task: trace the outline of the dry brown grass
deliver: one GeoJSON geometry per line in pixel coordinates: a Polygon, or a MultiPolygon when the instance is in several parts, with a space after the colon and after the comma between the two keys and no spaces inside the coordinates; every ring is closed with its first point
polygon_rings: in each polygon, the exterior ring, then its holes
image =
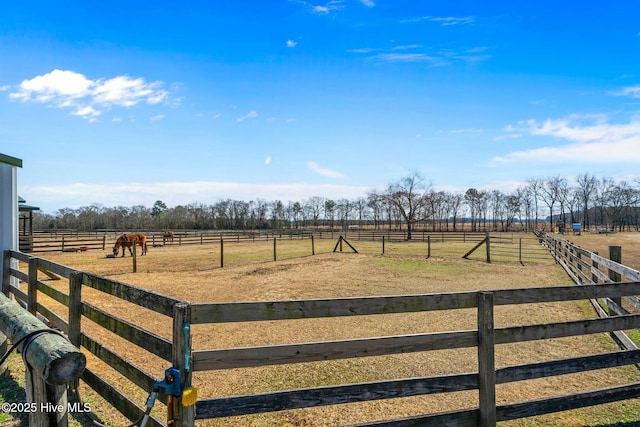
{"type": "Polygon", "coordinates": [[[624,233],[599,234],[591,233],[583,233],[580,235],[575,235],[569,234],[562,237],[583,248],[591,251],[598,252],[600,256],[609,258],[609,246],[621,246],[622,250],[622,264],[640,271],[640,233],[630,232],[624,233]]]}
{"type": "MultiPolygon", "coordinates": [[[[462,260],[460,256],[474,245],[452,244],[434,247],[433,253],[442,254],[426,259],[422,256],[402,254],[400,248],[391,256],[374,255],[375,249],[366,254],[329,253],[336,241],[315,241],[318,255],[269,262],[263,256],[265,249],[227,245],[225,251],[244,253],[250,262],[240,261],[228,268],[220,269],[218,247],[204,246],[150,248],[148,256],[138,257],[138,273],[131,273],[131,258],[106,259],[101,251],[47,254],[46,259],[193,302],[253,301],[448,292],[567,285],[572,283],[562,270],[551,261],[533,263],[497,262],[487,264],[479,260],[462,260]]],[[[202,398],[316,386],[476,371],[478,365],[474,348],[256,368],[194,373],[193,380],[202,398]]],[[[268,322],[257,322],[196,326],[192,328],[194,349],[205,349],[329,340],[452,330],[475,329],[476,310],[268,322]]],[[[201,426],[326,426],[444,411],[477,405],[477,392],[464,392],[316,408],[201,422],[201,426]]],[[[498,402],[509,402],[562,394],[640,380],[640,374],[634,366],[498,386],[498,402]]],[[[606,334],[499,346],[495,349],[497,367],[611,351],[617,348],[606,334]]],[[[587,302],[496,307],[496,327],[573,320],[595,316],[587,302]]],[[[84,296],[93,303],[166,338],[171,336],[170,319],[86,289],[84,296]]],[[[509,423],[504,425],[586,425],[604,422],[619,413],[620,405],[600,406],[600,412],[586,409],[509,423]]],[[[159,378],[168,364],[144,351],[133,349],[118,338],[85,321],[88,333],[122,352],[134,363],[159,378]]],[[[90,358],[90,363],[104,378],[131,392],[142,405],[147,396],[113,371],[90,358]]],[[[120,425],[122,420],[95,397],[93,409],[120,425]]],[[[597,241],[601,246],[611,244],[606,239],[622,242],[621,235],[613,235],[597,241]]],[[[634,252],[623,241],[623,260],[634,252]]],[[[638,414],[640,404],[631,400],[626,405],[638,414]]],[[[63,281],[47,281],[51,285],[66,289],[63,281]]],[[[596,243],[585,236],[581,240],[589,244],[596,243]]],[[[161,406],[155,413],[162,418],[161,406]]],[[[267,255],[273,246],[266,246],[267,255]]]]}

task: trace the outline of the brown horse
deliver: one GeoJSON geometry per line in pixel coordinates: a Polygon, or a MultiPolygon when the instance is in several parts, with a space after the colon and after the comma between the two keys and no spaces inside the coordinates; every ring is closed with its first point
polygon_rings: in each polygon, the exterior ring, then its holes
{"type": "Polygon", "coordinates": [[[174,237],[174,233],[171,231],[165,231],[163,234],[163,246],[167,242],[173,243],[174,237]]]}
{"type": "Polygon", "coordinates": [[[117,256],[120,248],[122,248],[122,258],[125,254],[125,248],[128,248],[131,255],[133,256],[132,246],[133,247],[138,244],[142,250],[142,255],[145,255],[147,252],[147,240],[146,235],[139,233],[134,234],[122,234],[116,241],[113,248],[113,255],[117,256]]]}

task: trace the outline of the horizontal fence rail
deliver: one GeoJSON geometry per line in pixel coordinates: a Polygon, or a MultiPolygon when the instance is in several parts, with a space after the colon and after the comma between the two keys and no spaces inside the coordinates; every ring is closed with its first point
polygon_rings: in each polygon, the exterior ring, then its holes
{"type": "MultiPolygon", "coordinates": [[[[458,374],[289,390],[258,394],[204,399],[197,401],[196,419],[203,419],[245,415],[275,411],[467,390],[479,390],[481,395],[494,396],[492,391],[497,384],[589,371],[637,363],[640,359],[638,349],[514,366],[494,370],[462,373],[458,374]]],[[[193,351],[193,371],[243,368],[446,349],[478,347],[479,360],[492,359],[486,352],[492,353],[495,345],[591,334],[634,328],[640,326],[640,315],[628,315],[611,318],[488,329],[491,345],[482,348],[480,330],[418,334],[308,343],[193,351]]],[[[192,320],[193,324],[267,321],[346,316],[355,316],[469,308],[478,309],[478,325],[492,324],[493,306],[581,300],[610,296],[634,295],[640,293],[640,282],[612,284],[500,290],[489,292],[471,292],[380,297],[209,304],[192,304],[192,320]],[[480,303],[483,295],[491,295],[489,308],[480,303]]],[[[482,417],[498,420],[507,420],[592,405],[620,398],[638,397],[638,384],[612,389],[604,389],[581,394],[497,406],[492,398],[490,407],[482,407],[475,411],[466,410],[402,420],[389,421],[388,425],[422,425],[439,421],[447,425],[493,425],[479,422],[482,417]]],[[[387,425],[382,422],[370,425],[387,425]]]]}
{"type": "MultiPolygon", "coordinates": [[[[170,246],[220,244],[221,239],[228,243],[254,242],[280,240],[327,239],[335,240],[342,236],[347,239],[351,239],[360,241],[397,242],[407,241],[407,232],[391,230],[265,230],[247,231],[213,230],[202,231],[186,230],[173,232],[173,237],[169,238],[165,237],[163,232],[152,231],[146,232],[149,246],[170,246]]],[[[101,232],[81,233],[59,232],[44,232],[36,233],[32,236],[22,236],[23,240],[29,243],[28,247],[20,248],[25,252],[42,252],[67,251],[71,252],[91,250],[106,250],[111,249],[117,238],[123,232],[101,232]]],[[[472,243],[480,241],[485,237],[486,233],[476,232],[441,232],[413,231],[411,241],[418,242],[449,242],[472,243]]],[[[507,233],[516,235],[523,233],[507,233]]]]}
{"type": "MultiPolygon", "coordinates": [[[[50,324],[66,333],[74,345],[84,348],[144,391],[151,392],[156,381],[152,375],[129,361],[106,342],[101,342],[90,336],[82,325],[82,318],[90,320],[96,325],[124,339],[137,348],[165,359],[170,367],[173,358],[172,341],[144,329],[82,299],[82,288],[92,289],[168,317],[170,322],[174,314],[173,307],[183,301],[137,287],[91,274],[80,272],[63,265],[15,251],[5,251],[4,258],[27,264],[31,272],[40,271],[58,276],[69,281],[65,292],[37,279],[37,275],[29,275],[20,270],[19,265],[9,268],[9,276],[3,278],[3,292],[14,296],[24,306],[33,306],[35,312],[50,324]],[[38,293],[49,297],[63,306],[63,310],[42,304],[38,299],[38,293]],[[17,285],[11,283],[10,277],[30,285],[26,293],[17,285]]],[[[98,375],[92,366],[87,366],[81,377],[82,380],[130,420],[140,419],[145,410],[143,402],[136,402],[115,385],[107,382],[98,375]]],[[[155,417],[151,417],[149,425],[160,426],[164,424],[155,417]]],[[[166,397],[162,396],[161,400],[166,403],[166,397]]]]}

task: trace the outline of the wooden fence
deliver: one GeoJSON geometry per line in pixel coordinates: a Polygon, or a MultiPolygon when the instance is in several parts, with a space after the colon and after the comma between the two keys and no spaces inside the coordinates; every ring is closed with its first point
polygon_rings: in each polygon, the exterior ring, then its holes
{"type": "MultiPolygon", "coordinates": [[[[226,230],[185,230],[173,231],[173,240],[168,240],[163,237],[163,232],[153,231],[141,231],[147,234],[149,246],[166,245],[193,245],[218,244],[222,239],[226,242],[245,242],[268,241],[275,239],[281,240],[320,239],[328,239],[335,240],[342,236],[347,239],[370,241],[400,242],[408,240],[406,232],[394,230],[304,230],[289,229],[285,230],[258,230],[248,231],[226,230]]],[[[37,232],[32,236],[21,236],[22,241],[21,250],[27,252],[77,251],[91,249],[100,249],[104,250],[111,247],[121,232],[112,231],[92,232],[73,232],[69,231],[57,232],[37,232]]],[[[433,242],[476,242],[483,239],[486,233],[472,232],[432,232],[421,231],[413,233],[413,242],[427,242],[428,238],[433,242]]]]}
{"type": "MultiPolygon", "coordinates": [[[[630,281],[640,281],[640,272],[621,264],[621,248],[617,246],[610,246],[610,258],[605,258],[596,253],[580,247],[567,240],[548,233],[538,232],[537,235],[541,242],[577,285],[619,282],[623,280],[630,281]]],[[[640,298],[634,294],[629,296],[603,298],[599,301],[594,299],[591,303],[601,317],[630,314],[630,310],[640,310],[640,298]]],[[[637,345],[633,342],[622,331],[616,331],[614,335],[626,349],[638,349],[637,345]]]]}
{"type": "MultiPolygon", "coordinates": [[[[328,239],[335,241],[341,236],[347,240],[385,242],[407,242],[407,233],[403,231],[391,230],[293,230],[259,230],[249,231],[215,230],[198,231],[190,230],[174,231],[172,241],[165,239],[162,232],[150,231],[146,232],[149,246],[170,245],[194,245],[219,244],[221,240],[227,243],[253,242],[279,240],[328,239]]],[[[104,232],[66,232],[62,233],[46,232],[37,233],[29,238],[29,252],[76,251],[91,249],[100,249],[104,250],[111,247],[120,233],[112,231],[104,232]]],[[[480,232],[436,232],[418,231],[412,233],[412,243],[426,243],[430,242],[436,244],[441,242],[476,243],[484,239],[488,233],[480,232]]],[[[520,233],[493,233],[492,237],[496,243],[507,244],[516,244],[520,241],[525,243],[525,247],[532,247],[526,243],[531,240],[528,234],[520,233]]],[[[535,241],[538,248],[539,244],[535,241]]]]}
{"type": "MultiPolygon", "coordinates": [[[[640,397],[640,382],[530,401],[496,404],[496,385],[506,383],[640,363],[640,350],[627,350],[512,366],[496,369],[494,359],[496,345],[632,329],[640,327],[640,315],[628,314],[605,318],[494,328],[494,310],[496,306],[625,297],[640,294],[640,281],[546,288],[528,288],[490,291],[374,297],[203,304],[192,304],[12,251],[5,251],[5,266],[13,259],[27,264],[28,274],[15,268],[8,269],[3,277],[3,291],[12,293],[21,302],[33,301],[36,289],[68,307],[68,322],[38,302],[38,311],[70,336],[72,342],[82,346],[113,367],[145,391],[152,391],[154,378],[85,333],[81,317],[93,320],[142,349],[159,356],[180,370],[185,385],[189,384],[191,372],[343,359],[447,349],[477,348],[477,370],[442,376],[422,377],[269,392],[260,394],[199,399],[194,407],[182,408],[177,398],[172,404],[177,425],[192,425],[198,420],[302,408],[478,389],[479,399],[476,408],[360,425],[416,426],[420,425],[493,426],[498,421],[509,420],[640,397]],[[251,347],[189,351],[189,325],[237,322],[253,322],[349,316],[371,316],[393,313],[406,313],[473,308],[477,311],[477,328],[468,330],[251,347]],[[82,289],[87,287],[101,291],[162,314],[172,319],[172,340],[163,338],[119,318],[86,302],[82,297],[82,289]],[[64,293],[37,280],[36,269],[44,269],[69,279],[69,293],[64,293]],[[28,284],[28,292],[10,285],[8,277],[15,277],[28,284]]],[[[132,420],[138,418],[144,409],[100,378],[89,367],[82,379],[132,420]]],[[[161,422],[154,417],[154,426],[161,422]]]]}
{"type": "MultiPolygon", "coordinates": [[[[150,394],[157,380],[142,368],[133,364],[120,354],[119,349],[111,349],[109,342],[99,342],[88,334],[81,319],[86,319],[126,340],[140,352],[146,352],[164,359],[168,366],[178,367],[187,386],[190,379],[189,374],[184,368],[187,355],[185,344],[188,340],[186,333],[184,315],[186,305],[183,301],[123,283],[75,270],[63,265],[14,251],[5,251],[2,292],[7,295],[11,294],[23,305],[36,308],[38,314],[46,319],[52,327],[58,328],[66,334],[73,345],[79,348],[84,348],[132,382],[136,386],[150,394]],[[93,289],[168,317],[169,328],[174,328],[168,333],[174,340],[165,338],[110,313],[83,299],[83,290],[93,289]],[[37,279],[38,269],[68,279],[68,285],[66,293],[37,279]],[[53,308],[53,304],[45,305],[39,300],[38,295],[46,295],[65,308],[66,312],[53,308]],[[12,284],[11,278],[18,279],[24,286],[12,284]]],[[[130,420],[139,420],[145,413],[144,401],[136,402],[115,386],[103,380],[89,364],[81,376],[82,380],[130,420]]],[[[179,399],[175,399],[173,403],[176,420],[191,419],[193,415],[185,415],[179,399]]],[[[147,425],[161,426],[165,424],[152,416],[147,425]]],[[[167,402],[166,396],[160,396],[163,403],[167,402]]],[[[179,421],[174,425],[183,425],[179,421]]]]}
{"type": "Polygon", "coordinates": [[[191,310],[191,324],[255,321],[265,321],[342,316],[356,316],[467,308],[477,308],[478,330],[379,337],[349,340],[231,349],[193,351],[193,371],[251,367],[460,348],[476,347],[478,352],[478,371],[453,375],[398,379],[387,381],[281,391],[260,394],[199,400],[196,405],[196,420],[292,409],[467,390],[479,390],[479,408],[420,416],[392,422],[394,426],[440,425],[489,426],[501,421],[544,414],[640,396],[640,383],[532,401],[495,405],[495,384],[561,375],[640,362],[640,351],[636,350],[609,353],[495,369],[493,357],[496,344],[513,343],[635,328],[640,324],[640,316],[634,315],[560,323],[552,323],[493,329],[493,306],[578,300],[611,296],[632,295],[640,293],[640,282],[603,285],[588,285],[580,287],[535,288],[444,294],[245,303],[193,304],[191,310]]]}

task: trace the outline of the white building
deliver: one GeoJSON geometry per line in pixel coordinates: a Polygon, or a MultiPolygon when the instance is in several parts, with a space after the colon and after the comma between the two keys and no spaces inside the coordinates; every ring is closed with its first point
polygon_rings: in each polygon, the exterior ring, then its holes
{"type": "MultiPolygon", "coordinates": [[[[19,207],[17,189],[17,169],[22,167],[22,160],[6,155],[0,153],[0,253],[4,254],[5,249],[18,250],[19,246],[18,241],[18,227],[19,207]]],[[[0,271],[4,271],[4,256],[0,256],[0,271]]]]}

